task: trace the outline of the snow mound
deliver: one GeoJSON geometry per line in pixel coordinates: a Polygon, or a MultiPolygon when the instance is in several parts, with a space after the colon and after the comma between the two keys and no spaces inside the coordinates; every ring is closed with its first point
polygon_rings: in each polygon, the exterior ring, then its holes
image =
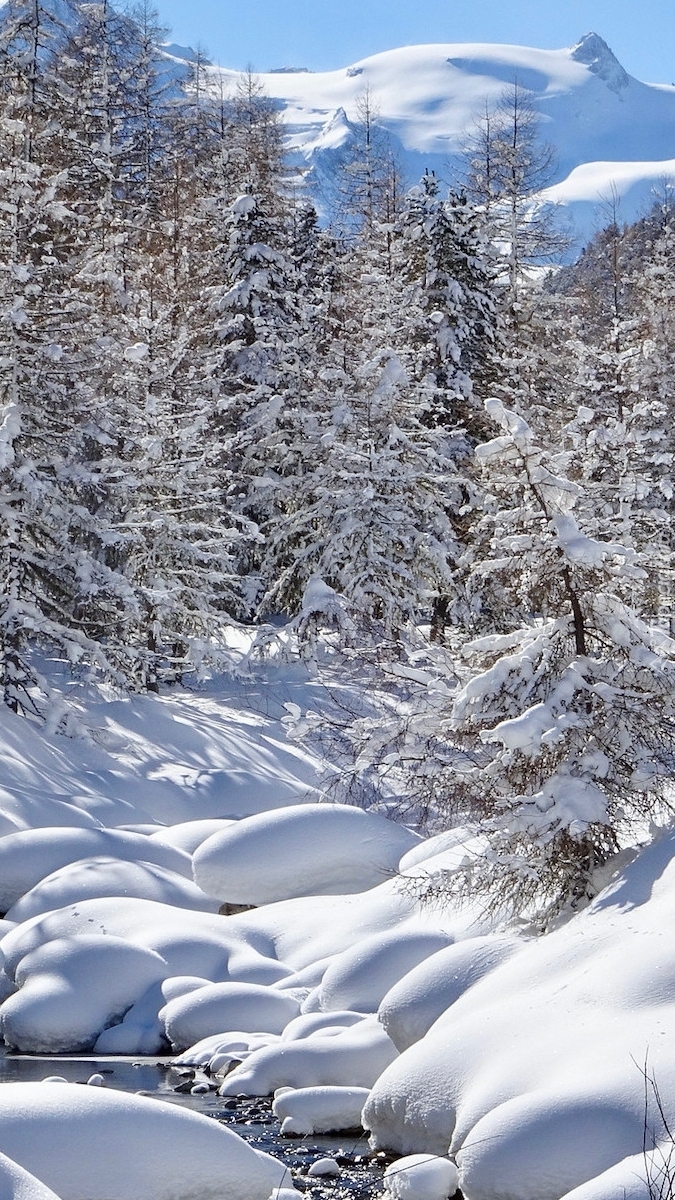
{"type": "Polygon", "coordinates": [[[357,1023],[363,1019],[363,1014],[347,1010],[343,1011],[338,1010],[325,1013],[320,1012],[304,1013],[293,1020],[285,1027],[282,1036],[282,1040],[300,1040],[315,1033],[321,1032],[324,1036],[333,1036],[338,1032],[357,1023]]]}
{"type": "Polygon", "coordinates": [[[0,1153],[0,1200],[59,1200],[55,1193],[33,1175],[4,1155],[0,1153]]]}
{"type": "Polygon", "coordinates": [[[113,830],[58,827],[23,831],[0,837],[0,911],[4,914],[27,892],[47,876],[70,863],[94,856],[112,857],[131,862],[149,862],[187,877],[191,878],[191,861],[189,856],[174,848],[138,834],[113,830]]]}
{"type": "Polygon", "coordinates": [[[582,1180],[598,1175],[623,1158],[627,1149],[638,1152],[639,1144],[634,1118],[620,1097],[609,1099],[574,1088],[562,1097],[549,1087],[530,1095],[521,1095],[496,1107],[474,1126],[464,1147],[457,1155],[463,1192],[469,1197],[491,1197],[512,1200],[516,1197],[556,1198],[582,1180]]]}
{"type": "Polygon", "coordinates": [[[209,913],[197,913],[147,900],[120,897],[85,900],[30,919],[10,931],[1,942],[6,971],[10,977],[21,959],[36,947],[58,939],[78,939],[93,932],[123,939],[135,945],[158,952],[168,964],[167,976],[194,976],[214,982],[256,982],[276,980],[286,970],[276,959],[273,939],[259,930],[257,938],[237,929],[234,921],[209,913]]]}
{"type": "Polygon", "coordinates": [[[207,839],[194,853],[194,880],[204,892],[228,903],[259,905],[297,896],[355,893],[375,886],[397,870],[400,859],[419,839],[417,835],[381,816],[348,806],[333,804],[304,804],[249,817],[207,839]]]}
{"type": "MultiPolygon", "coordinates": [[[[363,1114],[376,1146],[407,1152],[452,1153],[458,1161],[461,1190],[472,1200],[558,1200],[642,1152],[646,1122],[658,1142],[662,1132],[654,1083],[665,1103],[664,1118],[671,1128],[675,1119],[675,1048],[669,1034],[675,1014],[675,955],[671,934],[675,911],[675,834],[647,848],[587,909],[558,930],[532,942],[472,985],[431,1027],[428,1033],[393,1062],[375,1083],[363,1114]]],[[[622,1188],[631,1165],[618,1172],[622,1188]]],[[[608,1195],[599,1183],[597,1197],[608,1195]]]]}
{"type": "Polygon", "coordinates": [[[257,1033],[253,1034],[237,1030],[224,1034],[217,1034],[204,1038],[173,1059],[173,1065],[180,1067],[185,1066],[208,1067],[210,1073],[214,1076],[227,1074],[233,1062],[240,1061],[253,1051],[280,1040],[278,1035],[257,1033]]]}
{"type": "Polygon", "coordinates": [[[271,1190],[289,1182],[285,1166],[255,1150],[218,1122],[168,1103],[107,1089],[57,1083],[49,1084],[11,1083],[0,1086],[0,1150],[54,1191],[63,1200],[154,1200],[221,1200],[225,1192],[229,1200],[268,1200],[271,1190]]]}
{"type": "Polygon", "coordinates": [[[190,855],[210,836],[230,826],[234,823],[231,819],[221,818],[203,818],[183,822],[154,831],[150,835],[152,839],[172,846],[190,855]]]}
{"type": "Polygon", "coordinates": [[[326,1085],[369,1089],[385,1068],[397,1056],[397,1051],[375,1017],[369,1017],[331,1037],[324,1037],[320,1031],[302,1040],[285,1042],[255,1051],[228,1076],[220,1089],[220,1095],[270,1095],[283,1086],[299,1089],[326,1085]]]}
{"type": "Polygon", "coordinates": [[[286,1136],[302,1136],[351,1130],[361,1128],[361,1112],[369,1094],[367,1088],[324,1086],[284,1091],[273,1101],[273,1112],[281,1122],[281,1133],[286,1136]]]}
{"type": "Polygon", "coordinates": [[[25,1053],[80,1052],[91,1048],[102,1030],[117,1019],[153,984],[167,975],[167,964],[158,954],[138,947],[120,939],[98,935],[90,935],[72,939],[58,939],[36,949],[21,960],[17,968],[15,978],[19,990],[7,999],[0,1010],[0,1030],[7,1045],[25,1053]]]}
{"type": "Polygon", "coordinates": [[[187,878],[154,863],[125,861],[117,858],[99,856],[80,860],[63,867],[44,878],[17,901],[7,912],[7,919],[20,923],[32,917],[85,899],[122,896],[146,899],[186,909],[213,912],[218,912],[219,902],[207,896],[187,878]]]}
{"type": "Polygon", "coordinates": [[[167,1036],[173,1048],[181,1052],[203,1038],[219,1033],[224,1034],[230,1031],[281,1033],[287,1023],[299,1013],[300,1005],[293,994],[254,984],[222,983],[209,985],[169,1002],[159,1015],[164,1019],[167,1036]]]}
{"type": "Polygon", "coordinates": [[[412,969],[435,952],[447,947],[453,939],[440,931],[403,929],[375,935],[359,940],[353,948],[338,955],[327,969],[316,993],[316,1003],[321,1011],[342,1010],[353,1010],[361,1012],[376,1012],[382,999],[392,986],[412,969]]]}
{"type": "Polygon", "coordinates": [[[310,1167],[307,1173],[309,1177],[336,1177],[340,1175],[340,1167],[336,1160],[328,1157],[324,1157],[314,1162],[310,1167]]]}
{"type": "Polygon", "coordinates": [[[442,949],[426,958],[399,980],[384,997],[378,1010],[378,1017],[399,1051],[403,1051],[423,1037],[439,1017],[471,986],[518,950],[522,944],[515,939],[496,936],[469,939],[442,949]]]}
{"type": "Polygon", "coordinates": [[[393,1200],[449,1200],[457,1190],[459,1182],[459,1174],[456,1166],[449,1159],[420,1154],[401,1158],[388,1166],[384,1176],[385,1194],[393,1200]]]}

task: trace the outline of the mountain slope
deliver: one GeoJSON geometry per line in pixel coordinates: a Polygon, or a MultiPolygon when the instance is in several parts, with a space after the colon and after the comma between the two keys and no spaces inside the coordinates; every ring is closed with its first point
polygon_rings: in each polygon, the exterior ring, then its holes
{"type": "MultiPolygon", "coordinates": [[[[556,147],[558,164],[554,199],[575,209],[583,234],[593,220],[598,202],[611,192],[613,183],[624,198],[623,218],[631,219],[648,200],[654,179],[675,173],[675,86],[645,84],[628,75],[601,37],[591,32],[572,48],[550,51],[510,45],[446,44],[407,47],[369,57],[343,70],[324,73],[288,70],[260,76],[268,95],[278,102],[288,133],[288,144],[301,168],[319,179],[330,173],[331,160],[350,136],[350,122],[355,120],[357,101],[367,88],[382,121],[400,148],[405,171],[413,183],[427,167],[446,179],[452,178],[465,135],[487,104],[492,105],[515,79],[530,92],[542,119],[542,134],[556,147]],[[577,174],[578,167],[596,163],[595,169],[577,174]],[[628,170],[614,164],[628,162],[639,164],[628,170]],[[563,183],[575,172],[568,188],[563,183]]],[[[228,90],[235,88],[239,73],[213,68],[228,90]]]]}

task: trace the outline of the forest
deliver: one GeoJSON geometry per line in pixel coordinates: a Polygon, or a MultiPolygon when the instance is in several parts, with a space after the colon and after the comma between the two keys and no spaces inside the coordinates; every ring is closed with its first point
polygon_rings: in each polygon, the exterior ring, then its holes
{"type": "MultiPolygon", "coordinates": [[[[541,923],[594,895],[596,873],[624,847],[645,841],[670,818],[675,737],[672,567],[674,215],[669,181],[641,221],[625,226],[616,197],[607,197],[607,223],[572,263],[558,214],[535,199],[550,177],[551,155],[526,92],[515,82],[467,139],[463,179],[405,181],[367,90],[330,186],[330,211],[316,211],[311,190],[288,167],[280,118],[251,72],[227,95],[202,57],[178,71],[158,48],[162,35],[149,5],[127,15],[102,3],[77,6],[72,21],[37,0],[10,0],[0,27],[0,664],[4,704],[34,721],[50,710],[53,662],[66,663],[76,679],[120,691],[157,691],[222,669],[228,630],[247,628],[255,655],[294,654],[320,673],[326,654],[376,681],[370,701],[327,734],[297,713],[297,731],[338,739],[343,763],[339,796],[406,798],[408,818],[427,830],[474,823],[485,852],[441,886],[477,891],[498,907],[528,906],[541,923]]],[[[63,706],[57,728],[75,733],[74,715],[63,706]]]]}

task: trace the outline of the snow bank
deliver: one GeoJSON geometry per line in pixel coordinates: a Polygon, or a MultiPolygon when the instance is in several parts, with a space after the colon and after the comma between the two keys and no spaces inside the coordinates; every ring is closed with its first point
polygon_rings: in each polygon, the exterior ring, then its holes
{"type": "Polygon", "coordinates": [[[513,938],[494,936],[466,940],[444,948],[426,958],[396,983],[384,997],[378,1010],[378,1017],[399,1051],[403,1051],[423,1037],[438,1018],[471,986],[520,948],[523,943],[513,938]]]}
{"type": "Polygon", "coordinates": [[[94,931],[109,936],[120,938],[142,948],[157,951],[168,964],[167,976],[196,976],[214,982],[260,982],[261,977],[278,979],[286,970],[276,959],[273,939],[260,933],[255,940],[239,933],[231,920],[209,913],[196,913],[147,900],[118,897],[87,900],[32,918],[10,931],[0,944],[5,960],[5,969],[10,978],[21,959],[33,949],[57,939],[79,938],[94,931]]]}
{"type": "Polygon", "coordinates": [[[56,1083],[44,1084],[12,1083],[0,1085],[0,1151],[28,1170],[63,1200],[198,1200],[222,1200],[223,1193],[231,1200],[267,1200],[273,1188],[290,1185],[284,1165],[248,1146],[243,1140],[214,1120],[161,1101],[100,1088],[56,1083]]]}
{"type": "Polygon", "coordinates": [[[354,893],[376,886],[397,869],[401,857],[420,840],[417,835],[383,817],[344,805],[326,804],[306,804],[249,817],[207,839],[194,853],[194,879],[203,891],[227,903],[260,905],[288,898],[313,894],[354,893]]]}
{"type": "Polygon", "coordinates": [[[97,1037],[93,1047],[94,1055],[157,1055],[169,1049],[163,1022],[159,1019],[158,1012],[163,1002],[162,986],[159,982],[148,988],[125,1012],[121,1021],[112,1025],[108,1024],[97,1037]]]}
{"type": "Polygon", "coordinates": [[[160,955],[115,938],[89,934],[76,939],[60,939],[39,947],[20,961],[15,977],[19,990],[9,997],[0,1009],[0,1030],[7,1045],[26,1053],[78,1052],[90,1049],[105,1026],[112,1023],[153,984],[166,976],[167,965],[160,955]]]}
{"type": "Polygon", "coordinates": [[[549,1086],[529,1095],[520,1095],[497,1106],[474,1125],[457,1157],[460,1168],[462,1191],[471,1199],[484,1196],[506,1198],[527,1197],[552,1200],[581,1182],[599,1175],[625,1156],[627,1150],[638,1153],[641,1133],[625,1099],[617,1094],[606,1097],[582,1086],[569,1088],[564,1096],[549,1086]]]}
{"type": "MultiPolygon", "coordinates": [[[[267,905],[259,909],[228,919],[228,928],[257,945],[270,945],[278,959],[295,970],[293,986],[301,986],[301,980],[307,983],[316,971],[322,978],[335,955],[354,949],[359,940],[376,936],[383,937],[392,931],[430,931],[441,934],[447,942],[490,929],[489,922],[479,920],[474,909],[442,910],[417,903],[411,890],[402,886],[400,877],[396,876],[365,892],[347,895],[301,897],[267,905]]],[[[427,864],[410,868],[406,875],[427,874],[427,864]]],[[[444,856],[436,856],[431,862],[438,864],[444,856]]]]}
{"type": "Polygon", "coordinates": [[[154,831],[150,835],[152,839],[172,846],[186,853],[191,854],[209,837],[234,824],[231,819],[218,818],[202,819],[183,822],[154,831]]]}
{"type": "Polygon", "coordinates": [[[363,1019],[363,1014],[347,1010],[343,1011],[338,1010],[325,1013],[320,1012],[304,1013],[293,1020],[285,1027],[282,1036],[283,1041],[298,1040],[319,1032],[326,1036],[333,1036],[338,1032],[359,1022],[363,1019]]]}
{"type": "MultiPolygon", "coordinates": [[[[645,850],[590,906],[561,929],[531,943],[474,984],[431,1026],[428,1033],[393,1062],[376,1082],[363,1113],[376,1145],[407,1152],[454,1153],[459,1164],[461,1189],[469,1200],[558,1200],[642,1151],[645,1117],[659,1136],[658,1109],[648,1087],[646,1115],[644,1062],[666,1103],[665,1120],[675,1121],[675,1047],[669,1034],[675,1008],[675,954],[671,934],[675,913],[675,834],[645,850]]],[[[624,1180],[633,1167],[625,1167],[620,1177],[624,1180]]],[[[600,1183],[597,1197],[606,1195],[600,1183]]]]}
{"type": "MultiPolygon", "coordinates": [[[[290,899],[230,917],[125,895],[72,899],[61,907],[30,917],[8,930],[0,944],[5,966],[0,973],[0,998],[15,991],[15,972],[24,959],[33,965],[5,1011],[7,1033],[14,1045],[45,1052],[95,1045],[97,1053],[150,1054],[164,1052],[167,1034],[177,1047],[188,1047],[208,1034],[225,1035],[233,1030],[274,1033],[296,1017],[300,1000],[308,1011],[328,1007],[334,1014],[327,1024],[336,1041],[355,1013],[375,1012],[384,993],[412,966],[473,928],[471,913],[453,914],[447,929],[439,927],[439,913],[421,908],[394,877],[363,893],[290,899]],[[272,1024],[256,1016],[257,1030],[232,1007],[218,1014],[215,997],[225,992],[207,991],[207,985],[262,985],[271,989],[266,1003],[281,1015],[272,1024]],[[130,961],[136,950],[158,954],[163,963],[161,977],[135,983],[124,971],[120,977],[121,995],[112,986],[109,1004],[104,981],[115,974],[116,941],[128,945],[130,961]],[[93,1005],[68,1004],[64,997],[69,988],[91,992],[93,1005]],[[188,979],[169,995],[158,985],[188,979]],[[92,958],[91,936],[100,938],[92,958]],[[35,953],[53,947],[47,958],[35,953]],[[62,965],[57,959],[68,948],[62,965]]],[[[321,1062],[317,1076],[304,1061],[291,1081],[299,1085],[330,1084],[370,1086],[393,1052],[386,1036],[375,1054],[369,1050],[360,1068],[345,1065],[360,1054],[344,1043],[339,1077],[331,1077],[327,1060],[321,1062]]],[[[117,863],[111,869],[118,880],[154,878],[163,886],[168,880],[146,865],[117,863]]],[[[136,841],[182,857],[180,852],[140,834],[125,834],[136,841]]],[[[56,888],[72,873],[77,879],[81,863],[57,871],[56,888]]],[[[36,894],[66,897],[66,890],[50,892],[53,880],[36,885],[36,894]]],[[[172,888],[194,887],[172,876],[172,888]]],[[[427,868],[427,863],[408,868],[412,874],[427,868]]],[[[362,829],[365,815],[354,810],[362,829]]],[[[108,866],[100,864],[104,878],[108,866]]],[[[265,1074],[264,1091],[270,1090],[265,1074]]]]}
{"type": "Polygon", "coordinates": [[[240,1061],[253,1051],[279,1041],[279,1035],[257,1033],[253,1034],[237,1030],[224,1034],[218,1034],[203,1038],[173,1060],[174,1066],[190,1066],[207,1067],[213,1076],[227,1074],[233,1061],[240,1061]]]}
{"type": "Polygon", "coordinates": [[[273,1112],[281,1122],[281,1133],[286,1136],[302,1136],[359,1129],[361,1125],[361,1112],[369,1094],[366,1088],[325,1086],[283,1091],[273,1101],[273,1112]]]}

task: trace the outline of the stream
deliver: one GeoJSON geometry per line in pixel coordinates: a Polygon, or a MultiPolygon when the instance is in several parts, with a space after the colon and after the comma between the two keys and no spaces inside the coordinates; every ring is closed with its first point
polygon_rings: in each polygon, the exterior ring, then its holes
{"type": "Polygon", "coordinates": [[[391,1158],[382,1154],[373,1155],[362,1131],[357,1130],[341,1135],[312,1135],[300,1138],[281,1137],[279,1122],[272,1112],[271,1098],[222,1097],[215,1091],[191,1094],[194,1072],[172,1066],[169,1060],[154,1058],[28,1056],[0,1052],[0,1082],[34,1082],[56,1075],[70,1082],[85,1084],[94,1073],[102,1075],[107,1086],[118,1090],[152,1096],[190,1108],[227,1125],[257,1149],[270,1154],[286,1164],[294,1186],[312,1200],[370,1200],[381,1195],[383,1170],[391,1158]],[[334,1159],[340,1169],[339,1176],[308,1176],[311,1165],[324,1157],[334,1159]]]}

